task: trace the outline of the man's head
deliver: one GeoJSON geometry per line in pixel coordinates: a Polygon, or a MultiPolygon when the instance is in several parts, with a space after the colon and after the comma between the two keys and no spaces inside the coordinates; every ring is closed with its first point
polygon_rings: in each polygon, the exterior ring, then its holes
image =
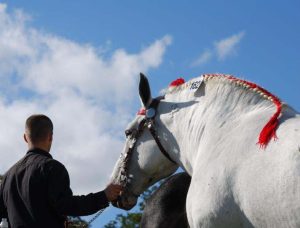
{"type": "Polygon", "coordinates": [[[28,145],[29,149],[36,148],[45,149],[43,150],[50,151],[51,146],[52,142],[53,128],[53,124],[49,117],[46,116],[41,114],[31,115],[26,121],[24,138],[28,145]]]}

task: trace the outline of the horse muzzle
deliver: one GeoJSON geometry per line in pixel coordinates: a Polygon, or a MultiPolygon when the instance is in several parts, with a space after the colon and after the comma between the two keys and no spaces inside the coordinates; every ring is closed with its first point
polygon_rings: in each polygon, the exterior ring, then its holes
{"type": "Polygon", "coordinates": [[[132,209],[137,203],[137,201],[138,197],[132,194],[124,193],[120,195],[116,201],[112,202],[112,205],[116,207],[121,209],[128,210],[132,209]]]}

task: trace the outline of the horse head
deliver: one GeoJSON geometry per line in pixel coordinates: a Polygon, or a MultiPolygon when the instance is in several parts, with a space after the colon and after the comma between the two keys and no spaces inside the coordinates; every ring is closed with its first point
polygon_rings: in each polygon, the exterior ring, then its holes
{"type": "Polygon", "coordinates": [[[125,132],[126,139],[122,154],[116,164],[112,176],[112,182],[123,185],[125,189],[117,201],[113,203],[113,205],[123,209],[129,210],[136,205],[138,196],[145,191],[149,187],[161,179],[170,175],[175,172],[178,166],[172,159],[167,152],[169,148],[168,143],[164,141],[162,136],[166,134],[163,130],[163,122],[160,115],[158,105],[161,98],[152,98],[149,83],[146,77],[142,73],[140,76],[139,91],[140,97],[143,107],[142,111],[140,111],[133,121],[129,124],[125,132]]]}

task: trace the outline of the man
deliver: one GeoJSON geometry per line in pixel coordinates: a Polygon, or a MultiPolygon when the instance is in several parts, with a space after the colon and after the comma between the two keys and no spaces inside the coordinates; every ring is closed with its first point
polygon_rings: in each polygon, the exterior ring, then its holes
{"type": "Polygon", "coordinates": [[[107,207],[109,203],[116,200],[122,190],[120,185],[109,184],[104,191],[81,196],[73,196],[68,173],[65,167],[59,162],[53,159],[49,152],[52,144],[53,132],[53,125],[50,119],[44,115],[33,115],[28,118],[26,122],[24,138],[28,146],[28,151],[26,155],[10,169],[4,176],[2,184],[0,186],[0,218],[8,218],[11,228],[60,228],[64,227],[65,219],[67,215],[74,216],[80,216],[92,214],[103,208],[107,207]]]}

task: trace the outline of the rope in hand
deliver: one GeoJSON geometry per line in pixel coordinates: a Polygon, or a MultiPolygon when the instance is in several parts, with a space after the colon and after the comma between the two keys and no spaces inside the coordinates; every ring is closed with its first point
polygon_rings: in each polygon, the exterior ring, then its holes
{"type": "Polygon", "coordinates": [[[103,209],[102,209],[96,213],[96,215],[86,223],[88,224],[84,226],[86,227],[90,227],[88,226],[95,221],[103,212],[105,209],[104,207],[103,209]]]}
{"type": "MultiPolygon", "coordinates": [[[[83,228],[87,228],[101,215],[106,208],[104,208],[100,210],[95,214],[95,216],[90,219],[87,223],[88,224],[80,225],[76,226],[76,227],[83,228]]],[[[64,227],[69,227],[67,226],[66,226],[64,227]]]]}

